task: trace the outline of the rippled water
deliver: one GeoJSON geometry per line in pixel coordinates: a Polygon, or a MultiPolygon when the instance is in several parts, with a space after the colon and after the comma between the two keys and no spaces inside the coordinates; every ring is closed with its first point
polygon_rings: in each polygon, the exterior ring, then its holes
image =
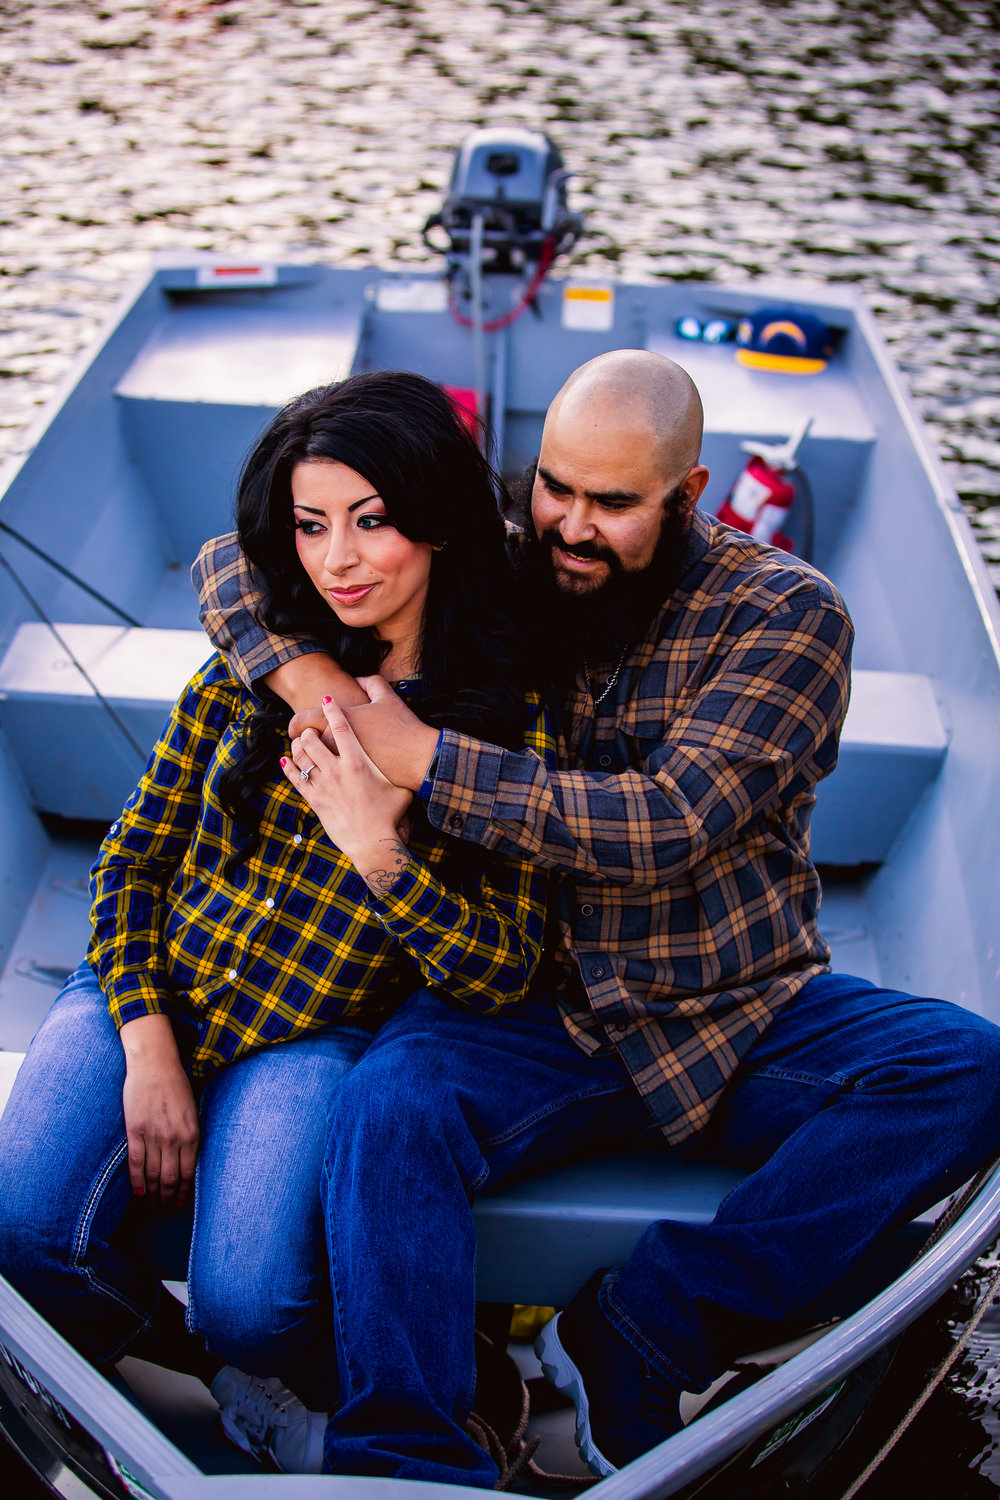
{"type": "MultiPolygon", "coordinates": [[[[1000,588],[1000,92],[1000,6],[993,0],[685,0],[377,0],[202,0],[0,3],[0,76],[3,99],[0,300],[0,454],[17,449],[21,431],[152,250],[182,247],[356,263],[427,260],[418,229],[442,196],[454,147],[471,124],[518,122],[550,129],[578,174],[572,196],[590,228],[571,263],[643,276],[735,280],[775,275],[855,283],[875,310],[967,509],[994,580],[1000,588]]],[[[1000,1313],[992,1313],[958,1374],[918,1421],[891,1473],[911,1465],[911,1494],[980,1495],[1000,1490],[996,1376],[1000,1313]]]]}
{"type": "Polygon", "coordinates": [[[5,249],[0,298],[9,325],[0,342],[0,441],[7,449],[112,303],[122,282],[162,246],[282,253],[355,262],[426,260],[418,228],[441,196],[454,146],[471,123],[522,121],[550,128],[578,173],[575,196],[591,227],[575,263],[653,276],[740,279],[777,273],[858,284],[874,308],[969,511],[994,577],[1000,585],[1000,300],[998,10],[995,0],[765,0],[638,4],[631,0],[287,0],[195,0],[20,3],[0,0],[0,62],[7,122],[0,145],[5,189],[0,217],[5,249]]]}

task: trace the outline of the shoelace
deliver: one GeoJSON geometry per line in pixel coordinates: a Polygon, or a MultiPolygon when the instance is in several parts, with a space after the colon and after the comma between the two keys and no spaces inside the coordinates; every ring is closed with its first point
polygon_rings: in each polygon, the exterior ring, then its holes
{"type": "Polygon", "coordinates": [[[266,1442],[271,1431],[288,1423],[287,1403],[294,1398],[289,1390],[272,1379],[254,1382],[240,1395],[235,1404],[235,1410],[245,1427],[249,1438],[266,1442]]]}

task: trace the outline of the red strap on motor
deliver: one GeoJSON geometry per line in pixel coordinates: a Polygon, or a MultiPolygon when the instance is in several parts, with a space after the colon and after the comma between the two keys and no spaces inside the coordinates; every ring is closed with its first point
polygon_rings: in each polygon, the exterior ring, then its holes
{"type": "MultiPolygon", "coordinates": [[[[555,239],[550,236],[543,243],[536,268],[526,288],[518,302],[508,313],[483,323],[482,327],[484,332],[496,332],[509,326],[521,316],[533,302],[555,257],[556,246],[555,239]]],[[[460,326],[471,329],[474,325],[474,320],[460,312],[453,291],[449,288],[449,306],[452,316],[460,326]]]]}

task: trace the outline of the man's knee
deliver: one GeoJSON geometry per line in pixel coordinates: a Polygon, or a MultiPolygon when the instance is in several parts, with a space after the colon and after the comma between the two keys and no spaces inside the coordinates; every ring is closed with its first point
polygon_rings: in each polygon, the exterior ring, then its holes
{"type": "Polygon", "coordinates": [[[980,1138],[984,1154],[991,1150],[1000,1150],[1000,1027],[972,1013],[961,1012],[939,1036],[939,1042],[950,1058],[955,1085],[956,1128],[980,1138]]]}

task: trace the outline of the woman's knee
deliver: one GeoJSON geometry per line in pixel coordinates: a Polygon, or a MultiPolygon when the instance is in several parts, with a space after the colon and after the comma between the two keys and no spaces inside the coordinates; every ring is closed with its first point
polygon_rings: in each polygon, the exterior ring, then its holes
{"type": "Polygon", "coordinates": [[[320,1282],[294,1285],[276,1276],[246,1274],[248,1269],[231,1260],[226,1267],[216,1266],[205,1276],[192,1267],[188,1283],[189,1297],[188,1322],[193,1331],[203,1336],[211,1349],[231,1363],[256,1375],[279,1371],[307,1336],[319,1315],[320,1282]]]}

